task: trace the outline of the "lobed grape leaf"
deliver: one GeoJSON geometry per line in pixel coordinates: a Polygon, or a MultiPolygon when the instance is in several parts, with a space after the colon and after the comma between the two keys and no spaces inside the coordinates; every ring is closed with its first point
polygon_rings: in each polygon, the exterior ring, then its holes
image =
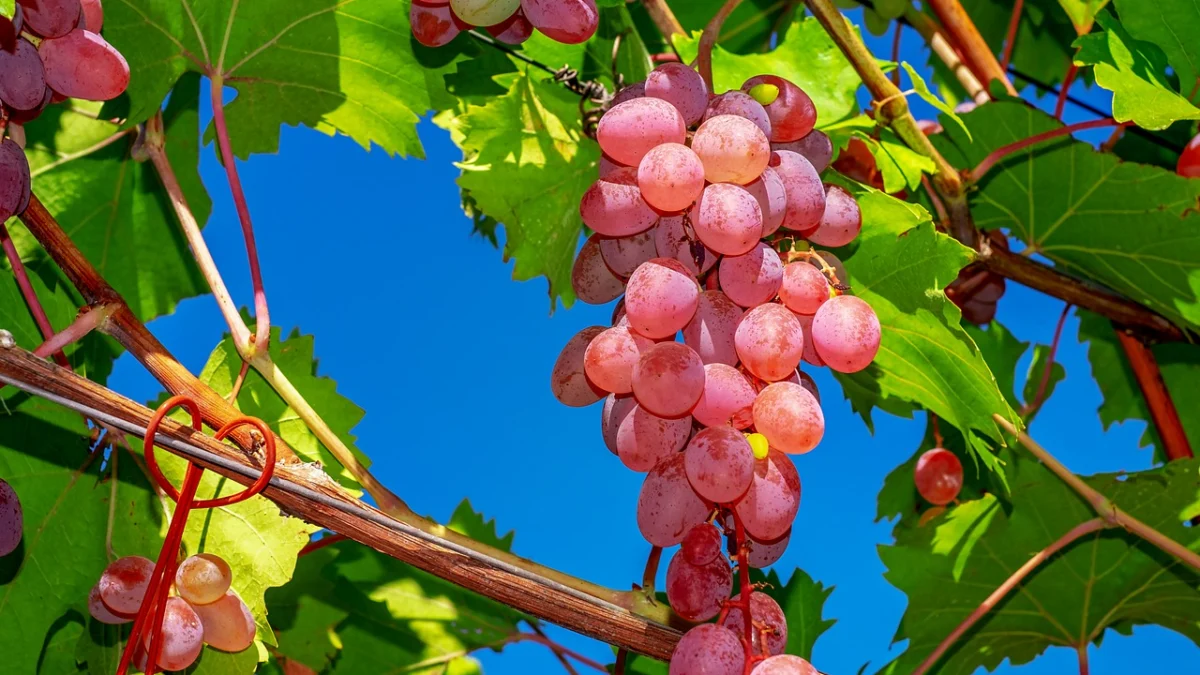
{"type": "Polygon", "coordinates": [[[1069,17],[1079,35],[1087,35],[1091,30],[1098,14],[1108,4],[1109,0],[1058,0],[1059,4],[1069,17]]]}
{"type": "MultiPolygon", "coordinates": [[[[1097,281],[1163,314],[1186,328],[1200,326],[1200,226],[1200,218],[1193,212],[1200,197],[1200,182],[1183,178],[1161,168],[1127,163],[1084,143],[1062,137],[1007,156],[984,176],[973,194],[972,211],[977,226],[984,229],[1007,228],[1033,252],[1049,258],[1060,270],[1097,281]]],[[[972,143],[951,126],[932,140],[954,166],[974,166],[996,148],[1062,126],[1050,116],[1020,103],[997,102],[982,106],[963,117],[975,135],[972,143]]]]}
{"type": "Polygon", "coordinates": [[[1094,68],[1097,84],[1113,92],[1113,118],[1120,122],[1133,121],[1139,126],[1149,129],[1164,129],[1176,121],[1200,119],[1200,110],[1178,93],[1167,77],[1167,60],[1161,49],[1154,44],[1134,39],[1112,15],[1104,12],[1096,18],[1105,31],[1081,37],[1076,43],[1079,49],[1075,57],[1076,66],[1090,65],[1094,68]]]}
{"type": "Polygon", "coordinates": [[[1122,25],[1133,38],[1155,44],[1165,52],[1167,59],[1183,87],[1184,92],[1191,92],[1190,88],[1200,75],[1200,44],[1190,36],[1200,35],[1200,6],[1190,0],[1158,0],[1154,2],[1145,2],[1141,0],[1113,0],[1122,25]]]}
{"type": "MultiPolygon", "coordinates": [[[[750,0],[738,6],[730,15],[722,26],[717,43],[730,52],[744,54],[767,51],[773,46],[773,39],[780,34],[778,27],[788,26],[796,15],[798,3],[775,0],[750,0]]],[[[725,0],[675,0],[670,3],[680,24],[689,32],[701,32],[723,4],[725,0]]]]}
{"type": "MultiPolygon", "coordinates": [[[[1085,535],[1039,567],[950,648],[933,671],[945,675],[967,675],[982,667],[992,671],[1006,659],[1014,666],[1025,664],[1054,644],[1079,648],[1101,640],[1108,628],[1127,635],[1134,625],[1156,624],[1175,631],[1200,644],[1200,625],[1194,620],[1200,610],[1200,574],[1122,529],[1085,535]]],[[[888,581],[908,595],[909,603],[894,639],[909,641],[906,651],[879,672],[910,673],[979,603],[1034,554],[1096,514],[1087,503],[1039,463],[1022,454],[1008,458],[1009,483],[1014,493],[1011,507],[1006,509],[991,495],[955,506],[921,527],[896,529],[896,544],[879,548],[888,581]]],[[[1106,474],[1084,479],[1128,512],[1187,547],[1200,547],[1200,532],[1184,524],[1200,511],[1199,461],[1174,462],[1161,469],[1127,475],[1106,474]]]]}

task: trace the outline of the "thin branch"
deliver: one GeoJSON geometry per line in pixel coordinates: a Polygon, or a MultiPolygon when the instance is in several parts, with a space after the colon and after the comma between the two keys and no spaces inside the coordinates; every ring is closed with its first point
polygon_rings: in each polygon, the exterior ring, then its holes
{"type": "Polygon", "coordinates": [[[1056,101],[1054,115],[1055,119],[1061,122],[1063,113],[1069,96],[1069,91],[1078,71],[1078,67],[1072,61],[1069,65],[1064,77],[1058,97],[1056,101]]]}
{"type": "Polygon", "coordinates": [[[98,328],[117,310],[117,305],[103,305],[96,307],[86,307],[67,328],[51,337],[34,350],[34,354],[44,358],[52,354],[61,354],[65,347],[78,341],[98,328]]]}
{"type": "Polygon", "coordinates": [[[1020,22],[1022,16],[1024,0],[1015,0],[1010,19],[1006,35],[1003,52],[1000,63],[1001,69],[1007,71],[1011,59],[1020,22]]]}
{"type": "Polygon", "coordinates": [[[651,601],[655,601],[655,587],[657,574],[663,551],[661,547],[656,546],[652,546],[645,565],[643,575],[641,589],[651,601]]]}
{"type": "Polygon", "coordinates": [[[894,27],[894,31],[892,47],[892,60],[896,65],[891,74],[891,80],[896,87],[899,87],[901,83],[900,66],[899,68],[901,45],[902,30],[903,24],[897,22],[894,27]]]}
{"type": "Polygon", "coordinates": [[[931,50],[949,69],[970,97],[977,103],[983,103],[990,100],[990,96],[985,85],[981,82],[964,62],[958,52],[950,42],[935,21],[910,3],[906,8],[903,20],[915,29],[929,46],[931,50]]]}
{"type": "Polygon", "coordinates": [[[1112,526],[1102,518],[1094,518],[1076,526],[1033,556],[1010,576],[956,627],[913,672],[912,675],[924,675],[936,664],[951,646],[965,633],[998,604],[1032,572],[1044,562],[1066,546],[1082,537],[1112,526]]]}
{"type": "Polygon", "coordinates": [[[1072,305],[1068,303],[1064,307],[1056,325],[1049,351],[1046,365],[1041,376],[1037,390],[1033,398],[1022,407],[1021,414],[1026,415],[1039,409],[1043,402],[1045,394],[1055,363],[1055,357],[1065,323],[1071,309],[1072,305]]]}
{"type": "MultiPolygon", "coordinates": [[[[111,482],[110,489],[110,499],[106,529],[105,544],[105,549],[110,563],[118,559],[112,544],[118,494],[118,471],[120,448],[117,442],[110,442],[110,473],[109,478],[111,482]]],[[[107,434],[122,434],[118,431],[109,430],[107,434]]]]}
{"type": "Polygon", "coordinates": [[[673,35],[687,35],[684,29],[665,0],[642,0],[643,5],[652,20],[673,50],[673,35]]]}
{"type": "Polygon", "coordinates": [[[579,675],[577,671],[568,659],[574,658],[584,665],[608,674],[607,668],[600,664],[569,649],[550,639],[537,623],[530,623],[530,628],[534,634],[524,633],[520,634],[524,640],[537,642],[551,651],[570,675],[579,675]]]}
{"type": "MultiPolygon", "coordinates": [[[[55,332],[44,309],[41,304],[32,285],[27,272],[6,226],[0,221],[0,240],[20,291],[29,311],[44,339],[49,340],[54,336],[55,332]]],[[[69,362],[61,351],[56,351],[54,355],[55,361],[61,366],[67,369],[71,367],[69,362]]]]}
{"type": "Polygon", "coordinates": [[[247,377],[250,366],[248,361],[243,360],[239,369],[239,372],[229,393],[226,398],[231,404],[235,405],[238,397],[247,377]]]}
{"type": "Polygon", "coordinates": [[[628,659],[628,650],[621,648],[617,652],[612,674],[613,675],[625,675],[626,663],[628,659]]]}
{"type": "Polygon", "coordinates": [[[1173,400],[1167,388],[1154,355],[1150,348],[1137,337],[1114,325],[1118,340],[1124,351],[1146,403],[1166,455],[1171,461],[1193,457],[1193,451],[1173,400]]]}
{"type": "Polygon", "coordinates": [[[329,546],[350,538],[342,534],[328,533],[319,539],[312,541],[301,549],[296,557],[302,557],[329,546]]]}
{"type": "Polygon", "coordinates": [[[697,62],[698,70],[711,93],[715,93],[713,81],[712,58],[712,51],[718,40],[721,29],[725,21],[742,0],[727,0],[724,4],[707,24],[701,36],[698,47],[697,62]]]}
{"type": "Polygon", "coordinates": [[[1088,653],[1087,652],[1088,646],[1086,643],[1077,647],[1080,675],[1089,675],[1088,653]]]}
{"type": "Polygon", "coordinates": [[[993,80],[999,80],[1011,96],[1019,95],[1004,70],[959,0],[927,0],[926,5],[933,10],[970,68],[981,81],[987,83],[993,80]]]}
{"type": "Polygon", "coordinates": [[[1045,141],[1089,129],[1112,126],[1120,124],[1111,118],[1099,120],[1094,120],[1068,125],[1037,134],[998,148],[987,155],[970,173],[969,178],[970,182],[978,182],[995,164],[1009,155],[1045,141]]]}

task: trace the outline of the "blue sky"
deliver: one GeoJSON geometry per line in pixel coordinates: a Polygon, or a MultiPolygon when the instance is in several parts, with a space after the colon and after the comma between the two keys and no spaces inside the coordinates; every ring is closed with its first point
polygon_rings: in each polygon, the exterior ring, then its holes
{"type": "MultiPolygon", "coordinates": [[[[638,534],[633,514],[642,477],[627,470],[604,448],[599,431],[600,408],[568,409],[557,403],[548,391],[549,371],[563,343],[583,326],[608,323],[610,308],[581,305],[548,315],[545,280],[515,283],[498,250],[470,233],[471,223],[461,214],[454,162],[461,157],[444,132],[425,121],[419,129],[429,158],[402,160],[306,129],[283,128],[279,155],[258,155],[240,166],[256,228],[274,323],[315,335],[321,374],[336,379],[340,392],[368,411],[357,431],[360,447],[372,457],[377,475],[418,510],[444,520],[465,496],[504,530],[516,529],[515,548],[523,556],[612,587],[626,587],[639,578],[649,547],[638,534]]],[[[872,437],[823,369],[812,369],[823,394],[828,433],[818,450],[797,459],[805,491],[790,550],[776,566],[785,579],[796,566],[836,589],[824,610],[839,622],[817,644],[815,664],[833,675],[850,675],[869,659],[877,666],[890,659],[889,644],[907,600],[884,580],[876,545],[890,541],[890,524],[874,522],[875,498],[885,475],[915,451],[924,429],[924,419],[904,420],[878,413],[872,437]]],[[[1071,318],[1058,353],[1068,375],[1033,426],[1032,433],[1078,473],[1142,469],[1149,466],[1150,452],[1136,448],[1145,425],[1131,423],[1103,432],[1095,411],[1101,400],[1071,318]]],[[[1200,656],[1189,640],[1166,630],[1142,627],[1126,638],[1110,633],[1091,655],[1093,675],[1117,675],[1149,664],[1177,673],[1200,656]]],[[[251,303],[244,245],[223,174],[210,148],[202,154],[202,172],[215,206],[204,234],[237,302],[251,303]]],[[[212,296],[185,301],[175,314],[153,321],[152,331],[195,373],[226,330],[212,296]]],[[[1048,342],[1063,303],[1011,284],[997,317],[1022,341],[1048,342]]],[[[561,666],[539,645],[518,645],[480,657],[490,675],[561,672],[561,666]]],[[[134,399],[149,400],[160,388],[131,358],[122,357],[109,384],[134,399]]],[[[1031,665],[996,672],[1026,675],[1077,672],[1076,656],[1067,649],[1052,649],[1031,665]]],[[[555,638],[602,661],[610,657],[608,646],[553,628],[555,638]]],[[[906,33],[905,58],[921,65],[915,33],[906,33]]],[[[869,40],[877,54],[890,55],[890,37],[869,40]]],[[[1086,119],[1075,109],[1068,107],[1067,121],[1086,119]]],[[[1085,94],[1106,107],[1103,91],[1085,94]]]]}

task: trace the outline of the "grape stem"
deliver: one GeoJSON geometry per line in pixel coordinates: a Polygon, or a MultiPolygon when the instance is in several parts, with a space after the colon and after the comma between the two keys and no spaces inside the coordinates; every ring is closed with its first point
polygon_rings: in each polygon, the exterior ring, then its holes
{"type": "Polygon", "coordinates": [[[1042,374],[1035,396],[1022,407],[1020,414],[1025,416],[1039,409],[1043,403],[1046,391],[1055,363],[1055,357],[1065,323],[1073,305],[1068,303],[1064,307],[1055,328],[1053,339],[1050,345],[1047,362],[1042,374]]]}
{"type": "Polygon", "coordinates": [[[625,675],[625,671],[629,653],[627,649],[621,648],[617,652],[613,668],[612,675],[625,675]]]}
{"type": "Polygon", "coordinates": [[[119,442],[123,441],[123,433],[109,428],[106,432],[106,437],[109,441],[110,450],[110,499],[105,540],[105,548],[110,563],[118,559],[112,544],[118,494],[118,462],[120,454],[119,442]],[[112,434],[121,434],[121,439],[113,439],[112,434]]]}
{"type": "Polygon", "coordinates": [[[299,551],[298,557],[302,557],[322,549],[329,546],[350,539],[345,535],[332,533],[328,533],[319,539],[311,541],[299,551]]]}
{"type": "Polygon", "coordinates": [[[65,329],[51,337],[34,350],[34,354],[44,358],[52,354],[62,354],[63,348],[80,340],[104,324],[117,309],[117,305],[101,305],[94,307],[85,307],[73,322],[65,329]]]}
{"type": "Polygon", "coordinates": [[[1079,662],[1079,669],[1080,675],[1089,675],[1089,666],[1087,648],[1087,643],[1077,646],[1077,650],[1079,662]]]}
{"type": "Polygon", "coordinates": [[[1153,352],[1140,338],[1114,324],[1114,329],[1145,400],[1165,453],[1170,460],[1193,458],[1193,452],[1173,400],[1165,383],[1153,352]]]}
{"type": "MultiPolygon", "coordinates": [[[[30,312],[44,339],[49,340],[53,338],[55,332],[42,305],[31,283],[27,272],[6,226],[0,222],[0,241],[21,293],[30,312]]],[[[70,364],[61,351],[54,351],[54,359],[61,367],[70,368],[70,364]]]]}
{"type": "Polygon", "coordinates": [[[1022,17],[1024,0],[1015,0],[1005,38],[1004,47],[1000,62],[1000,68],[1006,72],[1011,61],[1020,22],[1022,17]]]}
{"type": "Polygon", "coordinates": [[[891,75],[891,79],[894,86],[899,87],[901,83],[900,66],[899,68],[900,59],[901,41],[903,24],[899,22],[895,22],[892,49],[892,60],[896,65],[892,71],[891,75]]]}
{"type": "Polygon", "coordinates": [[[686,36],[686,32],[665,0],[642,0],[642,4],[653,22],[674,51],[673,39],[675,35],[686,36]]]}
{"type": "Polygon", "coordinates": [[[927,0],[926,6],[933,10],[962,55],[965,62],[981,82],[988,83],[994,80],[999,80],[1009,94],[1015,97],[1018,93],[983,37],[959,0],[927,0]]]}
{"type": "Polygon", "coordinates": [[[724,4],[707,24],[700,38],[696,63],[700,74],[709,90],[710,94],[715,94],[712,65],[712,52],[718,40],[721,29],[726,20],[743,0],[727,0],[724,4]]]}
{"type": "Polygon", "coordinates": [[[642,581],[641,590],[645,595],[648,601],[653,604],[658,603],[655,594],[655,583],[663,549],[657,546],[652,546],[644,569],[642,581]]]}
{"type": "Polygon", "coordinates": [[[519,634],[522,640],[535,642],[548,648],[560,662],[565,670],[571,675],[578,675],[578,672],[568,658],[573,659],[586,666],[607,674],[608,670],[605,666],[574,651],[550,639],[539,625],[533,622],[528,622],[532,633],[523,633],[519,634]]]}
{"type": "Polygon", "coordinates": [[[1056,120],[1061,121],[1062,117],[1068,98],[1070,88],[1077,74],[1078,68],[1073,61],[1069,64],[1064,76],[1058,97],[1056,101],[1054,116],[1056,120]]]}
{"type": "Polygon", "coordinates": [[[746,657],[744,667],[744,675],[750,675],[755,659],[753,651],[753,620],[751,614],[751,595],[754,590],[749,578],[748,546],[747,539],[743,523],[736,511],[730,509],[730,513],[734,522],[735,536],[737,547],[737,560],[739,579],[739,600],[731,603],[742,608],[744,634],[743,639],[746,657]]]}
{"type": "Polygon", "coordinates": [[[1008,156],[1042,142],[1084,130],[1111,126],[1120,124],[1123,126],[1128,123],[1119,123],[1110,117],[1105,119],[1086,121],[1049,130],[998,148],[987,155],[969,174],[969,179],[972,183],[976,183],[997,163],[1008,156]]]}

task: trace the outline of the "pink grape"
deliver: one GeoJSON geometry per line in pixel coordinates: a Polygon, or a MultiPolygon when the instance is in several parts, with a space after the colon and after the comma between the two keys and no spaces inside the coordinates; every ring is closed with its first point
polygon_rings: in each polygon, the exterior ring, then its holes
{"type": "Polygon", "coordinates": [[[744,84],[741,90],[749,92],[757,85],[764,84],[772,85],[778,88],[778,95],[775,100],[764,106],[771,121],[772,128],[771,141],[778,142],[786,142],[799,140],[811,132],[817,121],[817,110],[811,98],[799,87],[784,78],[773,75],[761,75],[749,79],[744,84]]]}
{"type": "Polygon", "coordinates": [[[45,72],[37,48],[25,38],[16,40],[15,49],[11,51],[0,48],[0,101],[10,108],[28,110],[36,108],[43,100],[46,88],[45,72]]]}
{"type": "Polygon", "coordinates": [[[751,373],[760,379],[772,382],[786,378],[795,371],[802,357],[804,340],[801,326],[794,314],[781,305],[772,303],[757,306],[746,313],[735,332],[735,346],[740,360],[751,373]]]}
{"type": "Polygon", "coordinates": [[[881,327],[875,312],[865,301],[853,296],[841,295],[823,304],[814,316],[812,327],[812,338],[814,346],[821,359],[832,369],[844,373],[858,372],[870,365],[879,350],[881,338],[881,327]]]}
{"type": "MultiPolygon", "coordinates": [[[[17,4],[22,7],[25,28],[44,38],[57,38],[66,35],[76,27],[81,17],[82,8],[79,0],[17,0],[17,4]]],[[[94,32],[100,31],[98,26],[94,32]]]]}
{"type": "Polygon", "coordinates": [[[637,185],[637,169],[626,167],[612,172],[605,178],[599,179],[584,193],[580,203],[580,214],[583,222],[599,234],[611,237],[625,237],[642,232],[654,226],[660,216],[644,201],[637,185]]]}
{"type": "Polygon", "coordinates": [[[833,147],[830,139],[824,132],[814,130],[799,140],[785,143],[772,143],[772,150],[786,150],[798,153],[808,159],[818,173],[823,172],[831,163],[833,155],[833,147]]]}
{"type": "Polygon", "coordinates": [[[605,399],[601,419],[601,425],[602,437],[606,446],[613,454],[617,454],[617,434],[622,423],[633,411],[636,406],[636,400],[631,396],[625,396],[619,397],[615,394],[609,394],[605,399]]]}
{"type": "Polygon", "coordinates": [[[102,31],[104,16],[101,0],[82,0],[81,3],[83,15],[83,21],[79,27],[84,28],[98,34],[102,31]]]}
{"type": "Polygon", "coordinates": [[[8,555],[17,549],[21,541],[23,533],[23,510],[18,495],[8,482],[0,479],[0,557],[8,555]]]}
{"type": "Polygon", "coordinates": [[[665,258],[673,258],[681,262],[690,273],[696,276],[711,269],[717,262],[720,256],[716,253],[699,242],[689,240],[684,227],[684,216],[665,216],[660,219],[654,233],[657,256],[665,258]],[[698,245],[703,256],[701,267],[697,268],[692,248],[693,244],[698,245]]]}
{"type": "Polygon", "coordinates": [[[680,543],[688,531],[694,526],[705,521],[709,513],[709,507],[694,491],[687,479],[683,453],[677,453],[660,462],[648,473],[640,491],[637,508],[637,520],[640,532],[647,541],[655,546],[669,547],[680,543]]]}
{"type": "Polygon", "coordinates": [[[783,224],[787,209],[787,196],[785,187],[782,179],[774,169],[767,167],[759,178],[745,186],[746,190],[752,194],[759,203],[763,221],[762,237],[767,237],[775,233],[783,224]]]}
{"type": "Polygon", "coordinates": [[[819,671],[803,658],[788,654],[780,654],[770,657],[758,663],[752,671],[750,675],[821,675],[819,671]]]}
{"type": "Polygon", "coordinates": [[[438,5],[432,5],[423,3],[418,0],[414,0],[410,7],[410,24],[413,36],[420,44],[430,47],[438,47],[446,45],[459,35],[462,29],[454,16],[448,4],[438,5]]]}
{"type": "Polygon", "coordinates": [[[776,382],[763,389],[758,395],[753,406],[753,413],[756,430],[765,436],[772,447],[789,454],[804,454],[815,448],[823,436],[825,428],[823,413],[819,403],[811,393],[801,385],[791,382],[776,382]]]}
{"type": "Polygon", "coordinates": [[[830,184],[826,186],[826,208],[816,230],[807,235],[808,240],[821,246],[838,247],[849,244],[857,237],[862,227],[862,218],[859,206],[853,196],[841,186],[830,184]]]}
{"type": "MultiPolygon", "coordinates": [[[[764,634],[768,654],[775,655],[781,654],[786,647],[788,630],[786,617],[776,601],[768,595],[760,591],[753,591],[750,595],[750,615],[754,625],[752,632],[752,645],[754,653],[759,654],[763,653],[762,645],[764,634]],[[760,628],[765,624],[767,631],[760,628]]],[[[744,617],[741,607],[733,605],[722,623],[727,628],[738,631],[744,630],[744,617]]],[[[734,597],[735,602],[741,599],[741,593],[734,597]]]]}
{"type": "Polygon", "coordinates": [[[730,425],[738,429],[744,429],[752,424],[752,406],[757,394],[753,386],[742,373],[733,367],[722,363],[705,364],[705,382],[703,394],[692,412],[693,417],[702,424],[709,427],[716,427],[730,425]]]}
{"type": "Polygon", "coordinates": [[[627,327],[618,326],[606,329],[596,335],[587,347],[584,356],[584,368],[588,381],[604,391],[619,394],[626,394],[633,391],[632,379],[634,368],[642,356],[654,346],[654,341],[635,333],[627,327]]]}
{"type": "Polygon", "coordinates": [[[716,559],[721,555],[724,542],[720,529],[709,523],[702,523],[692,527],[685,536],[681,543],[680,555],[685,560],[693,565],[704,565],[716,559]]]}
{"type": "Polygon", "coordinates": [[[716,616],[729,596],[732,589],[732,572],[729,562],[719,557],[701,565],[692,564],[681,555],[676,554],[668,565],[666,577],[666,594],[672,610],[686,620],[694,622],[706,621],[716,616]]]}
{"type": "Polygon", "coordinates": [[[744,671],[745,651],[737,633],[718,624],[704,623],[691,628],[678,642],[670,658],[668,675],[742,675],[744,671]]]}
{"type": "Polygon", "coordinates": [[[689,208],[699,197],[705,186],[705,171],[700,159],[693,150],[682,144],[665,143],[650,150],[642,159],[638,169],[638,183],[642,196],[651,207],[666,212],[676,212],[689,208]]]}
{"type": "Polygon", "coordinates": [[[512,45],[522,44],[532,36],[533,27],[522,10],[518,9],[510,18],[494,26],[486,27],[487,32],[501,42],[512,45]]]}
{"type": "Polygon", "coordinates": [[[530,21],[537,29],[552,39],[565,44],[577,44],[585,42],[595,34],[599,21],[599,13],[594,0],[521,0],[521,5],[530,21]]]}
{"type": "Polygon", "coordinates": [[[697,236],[705,246],[722,255],[740,255],[751,251],[762,236],[763,228],[762,210],[756,198],[743,187],[726,183],[716,183],[705,188],[700,199],[692,209],[689,215],[697,236]]]}
{"type": "Polygon", "coordinates": [[[618,162],[636,167],[650,150],[664,143],[684,144],[686,139],[686,126],[682,117],[673,105],[663,100],[646,96],[626,101],[611,108],[600,120],[597,132],[597,140],[603,152],[618,162]]]}
{"type": "Polygon", "coordinates": [[[0,223],[23,211],[29,200],[31,187],[30,169],[24,152],[20,146],[10,138],[0,139],[0,223]]]}
{"type": "Polygon", "coordinates": [[[89,31],[77,29],[62,37],[43,41],[38,49],[45,68],[46,83],[57,93],[67,97],[98,101],[110,100],[124,92],[128,85],[130,74],[129,67],[124,57],[98,35],[89,31]]]}
{"type": "Polygon", "coordinates": [[[693,348],[705,364],[721,363],[731,366],[737,365],[738,359],[735,346],[735,333],[744,313],[726,294],[718,290],[707,290],[700,294],[696,311],[692,319],[682,330],[684,343],[693,348]]]}
{"type": "Polygon", "coordinates": [[[572,288],[580,301],[590,304],[605,304],[617,298],[624,292],[625,284],[604,262],[601,247],[601,238],[597,235],[591,235],[579,252],[572,267],[572,288]]]}
{"type": "Polygon", "coordinates": [[[142,556],[127,556],[114,561],[104,571],[98,583],[100,596],[105,605],[112,611],[119,614],[136,614],[141,604],[154,569],[154,562],[142,556]]]}
{"type": "Polygon", "coordinates": [[[655,241],[655,229],[626,237],[619,237],[615,238],[603,237],[598,240],[602,258],[605,264],[617,277],[628,278],[643,263],[657,256],[655,241]]]}
{"type": "Polygon", "coordinates": [[[593,339],[606,330],[603,326],[592,326],[583,329],[573,336],[564,347],[557,359],[552,370],[550,384],[552,393],[559,402],[571,407],[584,407],[594,403],[604,396],[604,390],[593,383],[586,377],[585,362],[586,351],[593,339]]]}
{"type": "Polygon", "coordinates": [[[643,472],[649,471],[661,460],[681,450],[687,442],[691,430],[692,420],[691,416],[670,420],[655,416],[636,404],[632,411],[621,421],[616,434],[617,453],[623,464],[632,471],[643,472]]]}
{"type": "Polygon", "coordinates": [[[691,147],[703,163],[705,178],[711,183],[733,183],[744,185],[756,180],[768,165],[771,154],[769,143],[762,131],[751,120],[733,115],[719,115],[706,120],[693,135],[691,147]]]}
{"type": "Polygon", "coordinates": [[[601,179],[607,179],[620,169],[629,168],[602,154],[598,164],[598,177],[601,179]]]}
{"type": "Polygon", "coordinates": [[[954,501],[960,492],[963,484],[963,466],[955,454],[943,448],[934,448],[922,454],[917,463],[914,474],[914,480],[919,494],[926,500],[935,505],[944,506],[954,501]]]}
{"type": "Polygon", "coordinates": [[[750,540],[751,545],[747,561],[752,568],[761,569],[769,566],[780,560],[790,542],[791,531],[790,527],[782,536],[774,540],[766,541],[750,540]]]}
{"type": "Polygon", "coordinates": [[[817,171],[807,159],[796,153],[784,150],[773,153],[771,165],[782,180],[786,190],[787,206],[782,227],[804,234],[818,226],[825,209],[825,191],[817,171]]]}
{"type": "Polygon", "coordinates": [[[464,22],[473,26],[489,26],[499,24],[513,15],[521,6],[521,0],[450,0],[450,6],[456,16],[464,22]]]}
{"type": "Polygon", "coordinates": [[[89,593],[87,602],[89,614],[99,622],[111,625],[118,625],[132,622],[136,615],[127,615],[115,613],[106,606],[104,604],[99,595],[99,585],[94,586],[89,593]]]}
{"type": "Polygon", "coordinates": [[[198,606],[194,608],[203,624],[203,640],[213,648],[229,652],[240,652],[250,647],[254,640],[256,628],[253,616],[243,601],[231,592],[227,592],[214,603],[198,606]]]}
{"type": "Polygon", "coordinates": [[[175,584],[180,596],[193,605],[209,604],[221,598],[230,587],[232,576],[229,564],[215,554],[202,553],[187,558],[178,567],[175,579],[175,584]]]}
{"type": "Polygon", "coordinates": [[[161,637],[162,649],[158,658],[159,667],[171,671],[183,670],[192,665],[198,657],[204,644],[205,628],[196,610],[180,597],[167,598],[162,627],[161,637]]]}
{"type": "Polygon", "coordinates": [[[732,115],[745,118],[752,122],[769,138],[771,134],[771,124],[770,119],[764,107],[752,97],[742,91],[732,90],[715,97],[709,104],[704,116],[705,121],[713,117],[724,115],[732,115]]]}
{"type": "Polygon", "coordinates": [[[830,287],[829,282],[819,269],[803,261],[796,261],[784,266],[782,282],[779,292],[779,296],[784,305],[797,314],[812,315],[829,299],[830,287]]]}
{"type": "Polygon", "coordinates": [[[799,384],[807,390],[816,399],[819,405],[821,400],[817,385],[814,379],[809,375],[802,371],[797,371],[796,383],[799,384]]]}
{"type": "Polygon", "coordinates": [[[698,494],[709,501],[726,504],[734,501],[744,494],[753,478],[755,458],[749,443],[741,432],[729,427],[712,427],[700,431],[687,445],[685,452],[685,466],[689,480],[698,494]]]}
{"type": "Polygon", "coordinates": [[[709,93],[703,79],[697,71],[684,64],[675,62],[662,64],[649,74],[645,83],[646,96],[664,100],[675,106],[688,126],[696,124],[703,116],[709,100],[709,93]]]}
{"type": "Polygon", "coordinates": [[[749,536],[761,541],[772,541],[787,532],[795,518],[801,499],[801,484],[796,468],[789,457],[775,448],[771,448],[766,458],[755,462],[754,477],[746,494],[734,507],[749,536]]]}
{"type": "Polygon", "coordinates": [[[645,97],[646,95],[645,89],[646,83],[643,81],[626,86],[616,93],[611,103],[611,107],[615,107],[620,104],[633,99],[645,97]]]}
{"type": "Polygon", "coordinates": [[[24,110],[18,109],[14,107],[7,107],[10,122],[18,124],[24,124],[32,121],[38,118],[44,110],[51,102],[54,97],[54,92],[47,85],[43,91],[43,95],[38,104],[32,108],[24,110]]]}
{"type": "Polygon", "coordinates": [[[642,354],[633,370],[633,393],[639,404],[650,412],[664,418],[673,419],[688,415],[695,406],[703,392],[705,376],[703,364],[697,354],[685,344],[674,342],[663,342],[654,345],[642,354]]]}
{"type": "Polygon", "coordinates": [[[654,339],[660,339],[670,337],[687,325],[695,314],[699,302],[700,288],[695,278],[681,262],[671,258],[655,258],[640,265],[629,278],[625,299],[626,315],[631,327],[641,335],[654,339]]]}
{"type": "Polygon", "coordinates": [[[762,242],[748,253],[738,256],[727,256],[721,260],[718,273],[721,288],[730,299],[742,307],[751,308],[774,299],[779,290],[783,279],[784,267],[776,251],[762,242]]]}
{"type": "Polygon", "coordinates": [[[822,366],[826,365],[817,352],[813,343],[812,336],[812,322],[814,317],[812,315],[794,314],[800,323],[803,331],[804,343],[802,358],[804,362],[817,366],[822,366]]]}

